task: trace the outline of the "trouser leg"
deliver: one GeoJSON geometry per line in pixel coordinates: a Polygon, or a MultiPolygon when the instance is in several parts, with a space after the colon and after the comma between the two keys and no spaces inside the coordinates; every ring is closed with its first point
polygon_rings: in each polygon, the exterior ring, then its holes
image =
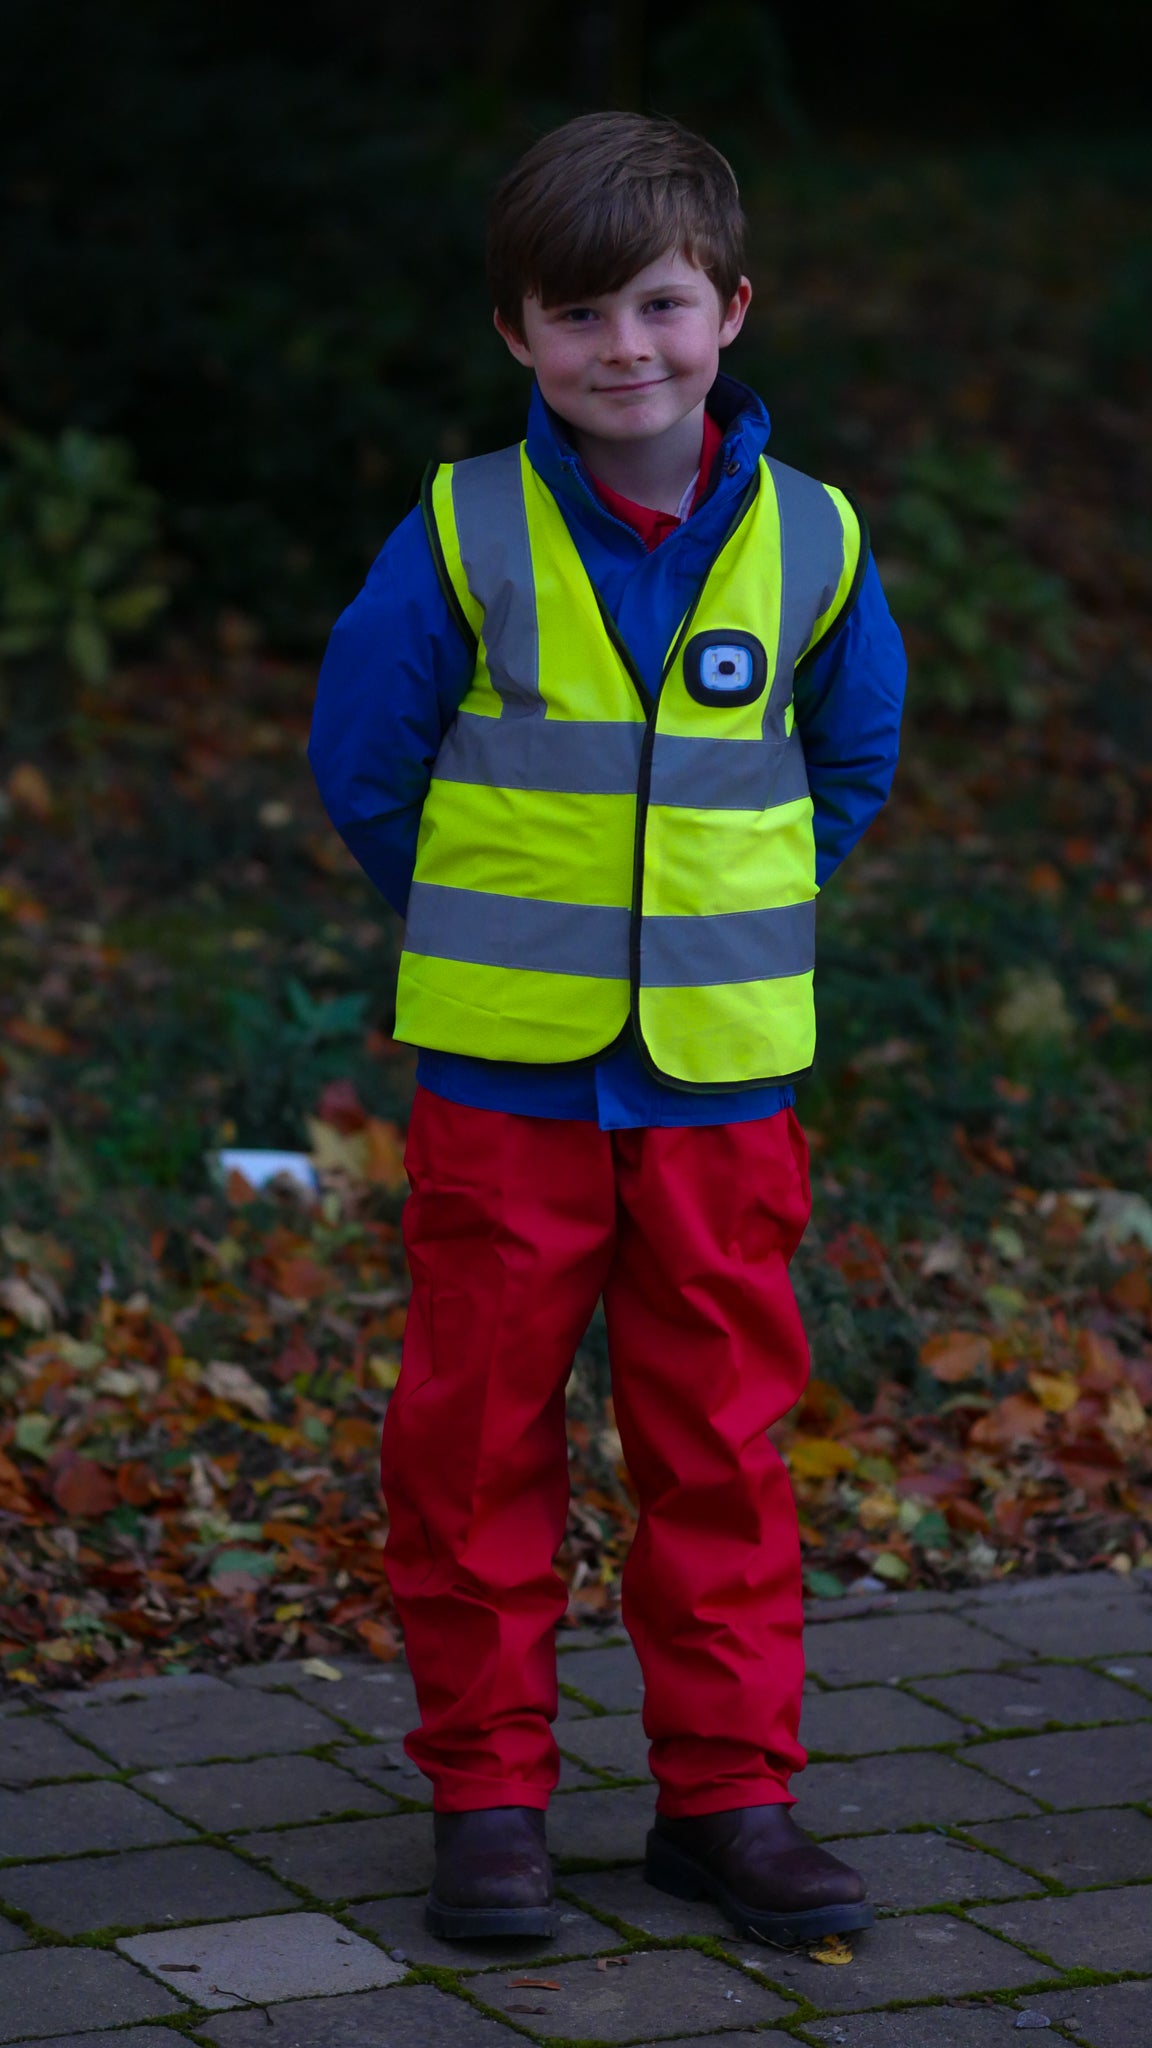
{"type": "Polygon", "coordinates": [[[391,1522],[385,1558],[421,1712],[421,1727],[406,1739],[407,1753],[432,1780],[437,1810],[460,1811],[498,1805],[546,1806],[559,1766],[550,1726],[557,1707],[554,1629],[566,1606],[566,1587],[552,1565],[564,1532],[569,1495],[564,1392],[573,1356],[598,1299],[612,1250],[615,1222],[610,1140],[592,1123],[523,1117],[467,1108],[419,1090],[409,1131],[407,1161],[411,1190],[403,1225],[413,1284],[400,1379],[389,1405],[382,1446],[382,1482],[391,1522]]]}
{"type": "Polygon", "coordinates": [[[765,1432],[799,1398],[809,1371],[808,1349],[786,1267],[809,1219],[806,1143],[791,1110],[766,1120],[731,1125],[615,1133],[618,1249],[604,1290],[616,1418],[639,1503],[639,1522],[623,1581],[624,1618],[641,1660],[645,1682],[645,1722],[662,1813],[683,1816],[790,1800],[788,1777],[806,1761],[797,1737],[803,1677],[801,1575],[797,1519],[786,1468],[765,1432]]]}

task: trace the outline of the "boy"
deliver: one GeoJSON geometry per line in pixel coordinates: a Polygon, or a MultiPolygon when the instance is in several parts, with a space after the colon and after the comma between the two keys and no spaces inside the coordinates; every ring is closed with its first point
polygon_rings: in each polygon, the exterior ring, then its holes
{"type": "Polygon", "coordinates": [[[583,116],[534,144],[495,194],[488,251],[498,333],[535,379],[525,446],[436,469],[334,632],[322,673],[309,755],[334,826],[406,924],[395,1034],[420,1048],[404,1234],[414,1283],[401,1372],[383,1434],[389,1575],[421,1709],[407,1752],[433,1782],[437,1856],[428,1923],[447,1940],[550,1932],[552,1894],[543,1818],[557,1776],[555,1632],[566,1590],[553,1568],[568,1504],[564,1388],[575,1348],[603,1294],[618,1425],[639,1505],[622,1609],[645,1676],[644,1724],[659,1795],[645,1873],[662,1890],[715,1899],[740,1930],[786,1946],[871,1923],[859,1875],[808,1841],[789,1817],[803,1674],[798,1529],[786,1472],[766,1433],[802,1392],[809,1359],[786,1268],[809,1218],[807,1158],[790,1085],[813,1061],[813,898],[885,800],[894,767],[905,664],[856,512],[842,495],[764,456],[769,421],[756,396],[716,371],[749,305],[738,189],[724,158],[673,122],[618,113],[583,116]]]}

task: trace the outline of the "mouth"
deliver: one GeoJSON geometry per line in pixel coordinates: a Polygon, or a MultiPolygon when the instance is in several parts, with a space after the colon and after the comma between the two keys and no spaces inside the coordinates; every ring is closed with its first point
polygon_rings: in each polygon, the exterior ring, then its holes
{"type": "Polygon", "coordinates": [[[592,387],[599,395],[624,395],[653,389],[671,380],[666,377],[658,377],[649,380],[645,380],[641,382],[611,386],[592,387]]]}

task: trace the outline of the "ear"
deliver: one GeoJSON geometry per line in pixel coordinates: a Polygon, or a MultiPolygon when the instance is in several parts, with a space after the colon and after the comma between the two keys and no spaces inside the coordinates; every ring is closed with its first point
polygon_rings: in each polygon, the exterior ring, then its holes
{"type": "Polygon", "coordinates": [[[752,295],[752,287],[747,277],[742,276],[736,290],[727,306],[722,312],[719,336],[719,347],[726,347],[734,340],[741,330],[752,295]]]}
{"type": "Polygon", "coordinates": [[[533,368],[533,357],[531,351],[523,337],[506,322],[498,310],[493,311],[493,324],[516,361],[526,368],[533,368]]]}

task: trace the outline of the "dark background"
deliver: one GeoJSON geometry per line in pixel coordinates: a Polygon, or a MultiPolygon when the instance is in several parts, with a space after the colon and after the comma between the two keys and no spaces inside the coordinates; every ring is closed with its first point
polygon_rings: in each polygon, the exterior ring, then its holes
{"type": "MultiPolygon", "coordinates": [[[[5,283],[0,313],[0,407],[8,421],[50,435],[69,423],[125,438],[162,504],[177,618],[240,606],[280,645],[314,646],[403,507],[428,456],[505,440],[519,431],[523,387],[490,334],[479,252],[489,185],[535,133],[581,109],[610,103],[666,111],[705,130],[733,156],[752,214],[757,313],[733,367],[761,384],[779,416],[781,453],[860,469],[860,442],[836,446],[855,380],[903,377],[916,405],[940,401],[985,348],[1011,351],[1027,313],[986,321],[987,269],[1021,268],[1094,302],[1075,376],[1121,394],[1137,376],[1152,296],[1148,250],[1124,212],[1149,186],[1149,156],[1138,140],[1152,53],[1152,16],[1140,5],[1052,5],[1038,14],[986,4],[889,4],[882,8],[617,0],[560,9],[541,0],[433,0],[414,5],[205,0],[7,0],[0,12],[5,283]],[[921,302],[861,332],[861,308],[883,271],[921,302]],[[1034,221],[1037,247],[993,248],[1005,202],[1034,221]],[[1073,279],[1064,243],[1100,241],[1098,266],[1073,279]]],[[[883,481],[868,464],[843,480],[879,490],[883,481]]]]}

